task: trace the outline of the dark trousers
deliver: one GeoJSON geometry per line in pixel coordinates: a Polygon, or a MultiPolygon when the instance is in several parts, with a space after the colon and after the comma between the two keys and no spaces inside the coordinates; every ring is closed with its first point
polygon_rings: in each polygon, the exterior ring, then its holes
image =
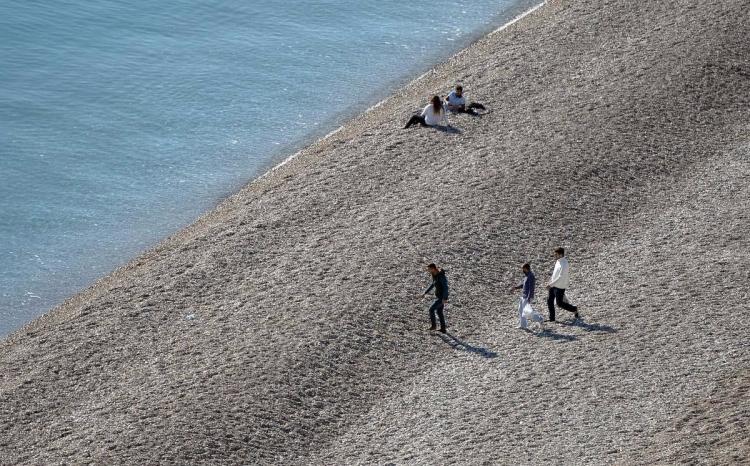
{"type": "Polygon", "coordinates": [[[442,299],[436,299],[436,300],[429,309],[429,315],[432,328],[436,327],[436,320],[435,313],[439,319],[442,331],[446,329],[446,325],[443,311],[444,305],[442,299]]]}
{"type": "Polygon", "coordinates": [[[565,289],[562,289],[553,287],[549,289],[549,293],[547,301],[549,313],[549,317],[550,321],[555,321],[555,303],[559,307],[570,312],[577,313],[577,307],[571,304],[563,302],[563,300],[565,293],[565,289]]]}
{"type": "Polygon", "coordinates": [[[404,128],[408,128],[412,125],[418,123],[422,126],[428,126],[426,122],[424,117],[420,115],[413,115],[404,128]]]}
{"type": "Polygon", "coordinates": [[[458,113],[465,113],[473,115],[478,115],[478,114],[475,110],[475,109],[479,109],[484,110],[486,109],[482,104],[478,103],[471,103],[463,109],[462,110],[458,110],[458,113]]]}

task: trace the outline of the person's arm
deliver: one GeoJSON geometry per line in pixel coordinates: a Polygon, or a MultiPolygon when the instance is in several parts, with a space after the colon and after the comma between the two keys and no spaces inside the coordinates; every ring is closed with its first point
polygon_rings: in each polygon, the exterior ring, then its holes
{"type": "Polygon", "coordinates": [[[423,111],[421,112],[421,116],[424,117],[425,117],[428,111],[431,106],[432,105],[427,105],[429,106],[424,107],[423,111]]]}
{"type": "Polygon", "coordinates": [[[561,277],[561,265],[559,260],[557,261],[556,261],[552,276],[548,284],[548,288],[555,287],[556,285],[559,281],[561,277]]]}
{"type": "Polygon", "coordinates": [[[510,287],[510,292],[512,292],[519,289],[523,288],[524,284],[522,281],[520,284],[513,286],[510,287]]]}
{"type": "Polygon", "coordinates": [[[441,299],[445,302],[448,300],[449,296],[449,288],[447,280],[445,276],[443,276],[439,278],[441,280],[442,290],[442,294],[441,299]]]}
{"type": "Polygon", "coordinates": [[[454,109],[458,111],[465,111],[465,103],[466,101],[464,96],[461,97],[456,99],[457,100],[453,104],[454,109]]]}
{"type": "Polygon", "coordinates": [[[451,102],[450,95],[446,97],[445,101],[445,105],[446,109],[451,110],[449,111],[454,111],[458,109],[458,107],[451,102]]]}
{"type": "Polygon", "coordinates": [[[435,285],[434,281],[425,291],[423,294],[423,296],[430,292],[434,287],[435,285]]]}

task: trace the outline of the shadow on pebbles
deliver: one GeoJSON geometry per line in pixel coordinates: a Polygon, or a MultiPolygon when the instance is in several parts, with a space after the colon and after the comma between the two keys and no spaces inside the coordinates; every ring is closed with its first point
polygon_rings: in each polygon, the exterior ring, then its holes
{"type": "Polygon", "coordinates": [[[336,464],[742,463],[748,461],[748,368],[747,319],[749,254],[750,130],[750,9],[744,0],[679,0],[664,2],[553,0],[520,21],[480,40],[282,166],[245,187],[195,223],[0,343],[0,457],[3,464],[113,463],[336,464]],[[530,261],[539,279],[537,306],[545,312],[543,284],[553,268],[552,248],[566,246],[572,269],[571,301],[580,307],[584,320],[573,324],[565,313],[543,333],[516,330],[515,296],[506,291],[520,279],[520,264],[530,261]],[[430,94],[446,92],[459,80],[470,98],[493,110],[482,118],[452,115],[453,132],[400,127],[430,94]],[[449,335],[426,332],[428,301],[414,299],[429,283],[423,265],[434,261],[446,269],[453,294],[446,308],[449,335]]]}

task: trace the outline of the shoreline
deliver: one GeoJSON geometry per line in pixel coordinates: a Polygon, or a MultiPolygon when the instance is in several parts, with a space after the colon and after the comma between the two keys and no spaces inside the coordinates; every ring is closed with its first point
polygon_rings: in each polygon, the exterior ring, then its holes
{"type": "MultiPolygon", "coordinates": [[[[578,464],[725,463],[740,462],[750,456],[743,420],[749,411],[750,363],[744,320],[750,221],[750,146],[746,135],[750,122],[750,21],[743,0],[678,0],[672,4],[582,0],[551,0],[521,20],[479,40],[364,113],[218,204],[215,209],[56,309],[0,342],[0,399],[6,408],[0,416],[0,449],[10,463],[94,462],[267,464],[440,463],[536,464],[549,460],[578,464]],[[521,263],[531,262],[540,285],[551,270],[550,249],[564,245],[572,267],[571,301],[580,307],[584,322],[571,322],[565,314],[544,333],[519,332],[516,328],[515,296],[504,291],[519,280],[521,263]],[[424,128],[401,129],[405,117],[431,93],[448,87],[462,81],[469,100],[482,102],[493,111],[481,117],[452,115],[453,133],[424,128]],[[449,335],[427,333],[426,302],[412,297],[426,288],[425,262],[434,262],[448,270],[452,293],[446,311],[449,335]]],[[[540,286],[536,306],[547,315],[540,286]]]]}
{"type": "Polygon", "coordinates": [[[491,34],[510,24],[506,18],[518,18],[518,11],[522,16],[544,4],[543,0],[517,0],[514,5],[499,13],[487,26],[477,29],[460,42],[464,45],[457,50],[440,53],[441,60],[431,65],[427,64],[419,68],[430,67],[417,77],[405,75],[388,83],[381,88],[372,90],[359,100],[366,102],[376,98],[381,99],[363,111],[356,105],[352,105],[329,117],[322,126],[337,124],[338,126],[323,135],[320,131],[313,131],[308,135],[282,145],[279,149],[269,151],[264,162],[260,163],[257,173],[245,181],[238,183],[230,183],[224,186],[222,191],[218,191],[207,202],[208,208],[189,220],[172,229],[167,230],[166,234],[145,242],[146,246],[121,260],[112,262],[106,273],[92,277],[92,279],[68,293],[61,293],[59,299],[51,299],[57,304],[40,308],[36,311],[30,311],[30,315],[36,316],[13,329],[0,333],[0,339],[6,338],[12,333],[20,330],[32,321],[57,308],[64,305],[67,300],[95,285],[99,281],[119,268],[125,266],[150,250],[157,247],[167,238],[196,222],[228,198],[241,191],[244,187],[267,174],[316,143],[327,138],[340,130],[351,121],[381,104],[392,97],[391,93],[381,98],[392,87],[399,89],[428,75],[435,66],[461,52],[475,42],[488,34],[491,34]],[[534,7],[528,8],[528,4],[539,3],[534,7]],[[494,24],[501,24],[495,28],[494,24]]]}
{"type": "MultiPolygon", "coordinates": [[[[386,102],[395,97],[395,94],[391,94],[367,108],[364,112],[348,118],[339,126],[322,137],[312,140],[308,140],[303,147],[273,166],[268,170],[264,172],[253,180],[249,181],[250,184],[257,179],[264,177],[295,158],[311,145],[319,143],[333,136],[340,131],[353,120],[360,116],[363,116],[385,104],[386,102]]],[[[487,34],[476,37],[472,40],[470,40],[467,46],[450,55],[445,59],[449,60],[461,54],[474,43],[484,37],[488,37],[503,30],[526,17],[545,5],[548,0],[534,0],[540,2],[536,5],[531,7],[516,15],[509,21],[494,29],[487,34]]],[[[429,76],[436,66],[442,62],[438,62],[436,65],[416,77],[401,84],[402,87],[408,84],[416,83],[429,76]]],[[[511,17],[513,12],[523,7],[524,2],[519,1],[517,7],[509,9],[511,17]]],[[[505,13],[498,15],[505,18],[509,13],[505,13]]]]}

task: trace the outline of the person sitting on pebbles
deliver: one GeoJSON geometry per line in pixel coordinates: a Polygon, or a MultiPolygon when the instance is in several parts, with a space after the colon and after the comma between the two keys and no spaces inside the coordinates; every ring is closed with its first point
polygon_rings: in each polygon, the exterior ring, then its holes
{"type": "Polygon", "coordinates": [[[473,115],[478,115],[475,109],[486,110],[485,106],[479,103],[473,102],[467,106],[466,101],[463,95],[463,88],[460,84],[455,86],[455,90],[450,92],[446,98],[446,106],[449,111],[457,113],[467,113],[473,115]]]}
{"type": "Polygon", "coordinates": [[[404,128],[405,129],[418,122],[422,126],[443,126],[447,127],[449,126],[445,110],[439,96],[436,95],[431,98],[430,102],[423,110],[420,115],[413,115],[404,128]]]}

